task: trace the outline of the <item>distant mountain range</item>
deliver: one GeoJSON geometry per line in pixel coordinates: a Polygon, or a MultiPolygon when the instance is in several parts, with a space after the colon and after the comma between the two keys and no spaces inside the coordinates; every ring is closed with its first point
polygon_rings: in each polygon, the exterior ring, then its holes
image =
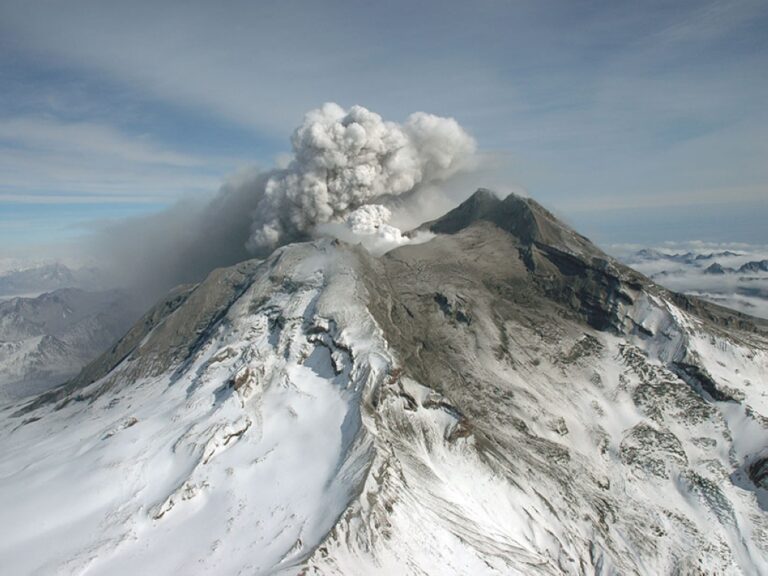
{"type": "Polygon", "coordinates": [[[711,260],[724,257],[736,257],[742,255],[739,253],[727,250],[718,252],[712,252],[705,254],[699,254],[692,252],[670,254],[665,252],[653,249],[641,249],[634,254],[635,259],[644,260],[667,260],[688,264],[711,260]]]}
{"type": "Polygon", "coordinates": [[[116,290],[94,292],[73,288],[63,288],[31,298],[17,297],[0,302],[0,392],[12,396],[22,396],[41,391],[52,385],[58,384],[77,373],[84,365],[103,352],[123,334],[137,316],[136,306],[127,292],[116,290]]]}
{"type": "Polygon", "coordinates": [[[710,301],[744,312],[768,319],[768,253],[765,246],[744,246],[738,250],[698,251],[694,249],[682,252],[671,253],[663,250],[648,248],[623,255],[622,261],[643,273],[656,282],[670,289],[701,297],[710,301]]]}
{"type": "Polygon", "coordinates": [[[36,266],[10,270],[0,273],[0,298],[6,298],[16,296],[34,296],[42,293],[64,288],[79,288],[91,290],[105,288],[107,283],[103,273],[95,267],[71,268],[61,263],[47,263],[36,266]]]}
{"type": "Polygon", "coordinates": [[[757,261],[751,261],[744,264],[737,268],[727,267],[723,267],[720,263],[716,262],[707,267],[704,271],[704,273],[711,274],[731,274],[735,273],[744,274],[751,273],[768,272],[768,259],[757,261]]]}

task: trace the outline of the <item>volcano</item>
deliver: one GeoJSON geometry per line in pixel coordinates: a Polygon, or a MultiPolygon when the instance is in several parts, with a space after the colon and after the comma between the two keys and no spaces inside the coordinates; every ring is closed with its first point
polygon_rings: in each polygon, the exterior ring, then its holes
{"type": "Polygon", "coordinates": [[[479,190],[456,209],[418,229],[435,235],[429,242],[408,244],[376,258],[360,247],[328,238],[286,245],[266,257],[214,271],[200,284],[178,287],[159,302],[114,346],[69,382],[28,402],[7,405],[0,414],[0,565],[10,574],[766,574],[768,564],[768,322],[669,291],[611,258],[532,199],[479,190]]]}

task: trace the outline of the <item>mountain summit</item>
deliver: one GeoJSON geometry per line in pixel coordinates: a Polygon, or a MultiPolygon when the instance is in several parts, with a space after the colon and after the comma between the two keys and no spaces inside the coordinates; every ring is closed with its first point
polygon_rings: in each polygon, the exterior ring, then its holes
{"type": "Polygon", "coordinates": [[[573,231],[533,199],[510,194],[503,200],[490,190],[481,188],[463,203],[437,220],[423,224],[420,228],[441,234],[454,234],[478,221],[490,222],[513,235],[522,242],[528,244],[536,243],[582,251],[604,256],[589,240],[573,231]]]}
{"type": "Polygon", "coordinates": [[[25,405],[6,408],[0,421],[0,503],[6,519],[0,528],[0,562],[10,573],[359,574],[755,574],[768,572],[768,323],[663,289],[608,256],[531,199],[480,190],[453,211],[420,227],[436,234],[428,243],[405,245],[376,259],[360,247],[326,239],[283,246],[266,258],[215,271],[199,285],[179,288],[155,306],[121,341],[69,383],[25,405]]]}

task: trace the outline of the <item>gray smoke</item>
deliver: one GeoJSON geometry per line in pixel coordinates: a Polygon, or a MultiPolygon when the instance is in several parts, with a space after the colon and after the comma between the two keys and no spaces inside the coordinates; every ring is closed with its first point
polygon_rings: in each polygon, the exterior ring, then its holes
{"type": "MultiPolygon", "coordinates": [[[[344,240],[354,240],[355,230],[360,228],[361,214],[389,215],[388,208],[377,208],[357,213],[350,224],[346,219],[361,206],[393,204],[402,209],[403,199],[417,198],[421,189],[434,193],[435,186],[468,165],[475,151],[475,142],[454,120],[423,113],[412,114],[403,124],[384,121],[380,116],[356,105],[347,111],[335,104],[328,104],[310,112],[292,136],[293,156],[287,168],[254,174],[225,184],[213,200],[206,202],[185,201],[157,215],[124,221],[103,230],[90,248],[97,261],[104,263],[115,275],[116,283],[137,288],[151,301],[175,285],[198,281],[214,268],[233,264],[251,257],[264,257],[280,245],[331,232],[335,227],[346,230],[344,240]]],[[[399,230],[383,225],[378,228],[388,243],[390,235],[398,236],[399,230]]]]}
{"type": "Polygon", "coordinates": [[[412,114],[403,125],[385,121],[379,115],[357,105],[347,111],[335,104],[327,104],[306,114],[304,122],[295,132],[292,139],[294,158],[286,170],[275,173],[268,179],[263,197],[257,206],[248,247],[256,253],[311,233],[317,225],[341,220],[352,211],[366,204],[380,204],[382,199],[411,193],[418,187],[445,180],[464,167],[475,150],[475,141],[452,119],[421,113],[412,114]]]}
{"type": "Polygon", "coordinates": [[[235,182],[226,183],[212,200],[183,200],[166,210],[157,214],[124,220],[104,226],[84,248],[90,259],[110,274],[115,285],[133,290],[145,299],[143,303],[148,306],[169,289],[180,284],[199,282],[214,268],[227,266],[254,257],[244,246],[250,234],[253,213],[269,174],[255,174],[235,182]]]}

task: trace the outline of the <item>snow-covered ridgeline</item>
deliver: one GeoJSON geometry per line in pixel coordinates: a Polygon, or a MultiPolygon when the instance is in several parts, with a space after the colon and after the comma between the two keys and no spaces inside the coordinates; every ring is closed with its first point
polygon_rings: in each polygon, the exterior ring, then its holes
{"type": "MultiPolygon", "coordinates": [[[[526,424],[512,418],[512,427],[521,426],[521,433],[512,441],[519,446],[492,446],[445,398],[405,377],[392,377],[384,386],[370,424],[375,431],[377,455],[360,497],[353,503],[309,564],[319,574],[391,574],[407,566],[416,572],[440,566],[441,573],[548,574],[578,573],[588,568],[602,573],[670,573],[676,570],[703,570],[707,573],[748,574],[768,568],[763,547],[767,526],[759,511],[766,506],[764,490],[731,484],[727,470],[742,472],[768,439],[762,427],[757,440],[740,450],[742,433],[749,439],[757,431],[755,414],[725,402],[708,402],[673,370],[674,363],[697,353],[708,355],[706,365],[724,363],[714,352],[700,350],[699,322],[669,302],[652,297],[627,313],[647,331],[663,331],[665,346],[641,331],[629,339],[603,333],[564,341],[569,363],[540,363],[533,371],[514,374],[490,353],[478,359],[500,381],[517,382],[540,397],[522,410],[526,424]],[[562,378],[571,381],[563,391],[562,378]]],[[[728,367],[743,366],[743,383],[764,397],[765,354],[756,357],[736,342],[713,337],[710,344],[730,354],[728,367]]]]}
{"type": "Polygon", "coordinates": [[[0,505],[9,521],[0,527],[0,562],[16,573],[130,574],[150,566],[156,573],[261,573],[382,574],[435,571],[445,574],[669,573],[683,568],[711,573],[746,573],[767,569],[763,488],[755,488],[748,469],[760,455],[756,424],[765,412],[766,348],[712,330],[659,294],[639,293],[612,311],[625,334],[594,330],[582,322],[531,308],[539,323],[512,314],[502,321],[493,315],[498,297],[438,269],[418,270],[426,287],[411,283],[415,301],[393,303],[401,297],[363,251],[328,240],[282,248],[230,287],[227,272],[216,272],[138,341],[135,349],[100,379],[50,403],[21,416],[0,419],[0,505]],[[450,400],[436,391],[442,383],[414,380],[403,348],[384,327],[393,309],[408,304],[431,333],[432,360],[454,362],[466,379],[450,400]],[[707,374],[725,395],[743,391],[735,402],[706,395],[707,374]],[[435,288],[451,297],[447,303],[435,298],[435,288]],[[698,373],[683,372],[685,363],[702,368],[698,373]]]}
{"type": "Polygon", "coordinates": [[[108,377],[117,383],[90,403],[71,402],[55,412],[49,406],[31,414],[22,427],[19,419],[3,418],[3,448],[0,457],[0,505],[4,511],[0,549],[3,567],[13,573],[87,573],[132,574],[149,565],[158,573],[233,573],[246,568],[259,573],[294,566],[305,558],[331,528],[363,480],[372,459],[371,443],[360,427],[360,395],[386,376],[390,359],[355,287],[353,270],[322,249],[309,248],[275,256],[261,266],[254,282],[232,305],[210,335],[184,362],[157,376],[139,376],[135,359],[123,362],[108,377]]]}

